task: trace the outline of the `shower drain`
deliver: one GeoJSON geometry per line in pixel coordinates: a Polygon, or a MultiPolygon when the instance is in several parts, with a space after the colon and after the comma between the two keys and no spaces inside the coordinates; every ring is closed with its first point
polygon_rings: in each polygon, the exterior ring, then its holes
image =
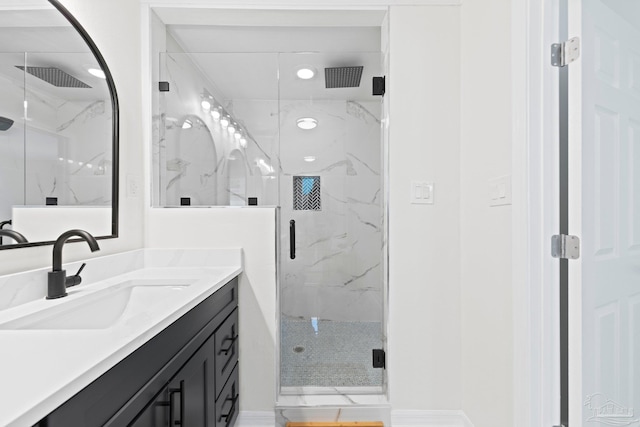
{"type": "Polygon", "coordinates": [[[295,346],[293,349],[294,352],[296,353],[300,353],[304,352],[305,348],[302,346],[295,346]]]}

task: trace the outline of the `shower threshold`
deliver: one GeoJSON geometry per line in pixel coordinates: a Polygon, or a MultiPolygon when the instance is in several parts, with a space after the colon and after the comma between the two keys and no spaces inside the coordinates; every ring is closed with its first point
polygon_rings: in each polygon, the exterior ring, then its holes
{"type": "Polygon", "coordinates": [[[343,394],[323,395],[306,395],[279,396],[275,407],[276,427],[286,427],[287,422],[349,422],[367,420],[382,420],[385,426],[391,426],[391,407],[385,394],[374,395],[347,395],[343,394]]]}
{"type": "Polygon", "coordinates": [[[357,395],[362,396],[366,401],[366,396],[374,396],[372,399],[377,401],[379,395],[385,395],[385,390],[382,386],[368,387],[322,387],[308,386],[298,387],[282,386],[279,393],[283,396],[319,396],[319,399],[325,399],[329,400],[332,396],[336,396],[357,395]]]}

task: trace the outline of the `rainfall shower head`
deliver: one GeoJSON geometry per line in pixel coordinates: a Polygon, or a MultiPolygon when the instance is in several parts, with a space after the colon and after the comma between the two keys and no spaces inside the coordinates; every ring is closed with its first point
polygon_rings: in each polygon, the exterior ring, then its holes
{"type": "Polygon", "coordinates": [[[325,88],[340,88],[359,87],[363,69],[363,66],[347,66],[345,67],[335,67],[325,68],[325,88]]]}
{"type": "MultiPolygon", "coordinates": [[[[26,66],[26,72],[48,83],[57,87],[70,88],[90,88],[92,87],[56,67],[42,67],[26,66]]],[[[16,66],[17,69],[25,70],[25,66],[16,66]]]]}
{"type": "Polygon", "coordinates": [[[0,131],[5,131],[9,129],[10,129],[14,122],[14,121],[8,118],[0,116],[0,131]]]}

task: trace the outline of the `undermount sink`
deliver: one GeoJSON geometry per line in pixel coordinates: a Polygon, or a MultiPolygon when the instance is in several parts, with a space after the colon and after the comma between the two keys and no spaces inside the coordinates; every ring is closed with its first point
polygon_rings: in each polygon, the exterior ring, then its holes
{"type": "Polygon", "coordinates": [[[77,296],[52,307],[43,309],[22,317],[0,324],[0,330],[53,330],[104,329],[113,325],[127,313],[137,310],[141,310],[167,298],[172,298],[173,294],[183,290],[196,280],[187,279],[131,279],[113,285],[104,289],[77,296]]]}

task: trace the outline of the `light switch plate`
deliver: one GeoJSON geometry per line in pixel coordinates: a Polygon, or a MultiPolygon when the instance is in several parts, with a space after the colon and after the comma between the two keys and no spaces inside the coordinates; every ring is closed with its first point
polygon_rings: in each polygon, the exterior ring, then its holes
{"type": "Polygon", "coordinates": [[[488,189],[489,206],[512,205],[511,175],[504,175],[506,176],[497,177],[489,180],[488,189]]]}
{"type": "Polygon", "coordinates": [[[411,181],[410,190],[410,202],[413,204],[434,204],[434,184],[429,182],[419,181],[411,181]]]}
{"type": "Polygon", "coordinates": [[[126,178],[127,194],[127,198],[135,198],[139,197],[140,187],[140,180],[138,175],[129,174],[126,178]]]}

